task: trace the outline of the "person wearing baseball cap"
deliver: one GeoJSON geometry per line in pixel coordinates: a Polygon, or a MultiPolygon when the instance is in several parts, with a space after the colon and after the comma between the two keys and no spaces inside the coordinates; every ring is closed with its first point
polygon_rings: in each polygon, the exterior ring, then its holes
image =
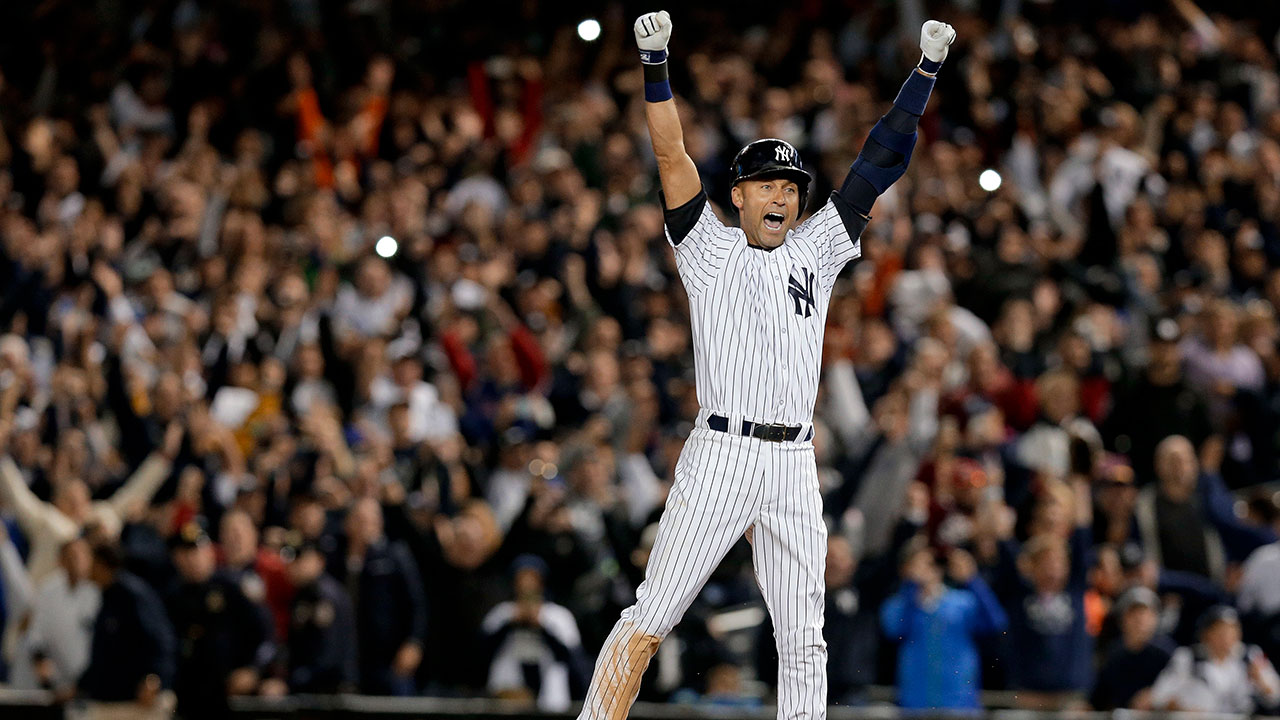
{"type": "Polygon", "coordinates": [[[287,690],[296,693],[327,693],[351,691],[356,687],[358,672],[355,636],[355,618],[351,599],[341,584],[325,571],[326,557],[315,540],[293,531],[289,535],[281,552],[288,565],[288,574],[296,590],[292,603],[287,648],[287,690]]]}
{"type": "Polygon", "coordinates": [[[1150,341],[1146,366],[1138,377],[1116,390],[1112,413],[1103,429],[1109,440],[1109,445],[1129,456],[1138,484],[1146,484],[1155,476],[1154,459],[1157,447],[1163,439],[1173,435],[1184,435],[1198,446],[1213,433],[1204,399],[1187,383],[1183,369],[1182,328],[1177,318],[1165,316],[1152,322],[1149,329],[1150,341]]]}
{"type": "Polygon", "coordinates": [[[1171,640],[1159,633],[1160,613],[1160,600],[1154,591],[1141,585],[1129,589],[1120,596],[1113,610],[1120,629],[1120,639],[1108,653],[1099,673],[1090,701],[1095,710],[1111,710],[1119,708],[1150,709],[1151,687],[1172,656],[1175,648],[1171,640]]]}
{"type": "Polygon", "coordinates": [[[272,624],[266,608],[246,597],[237,581],[229,574],[218,570],[214,546],[202,526],[194,520],[184,524],[168,541],[171,557],[180,580],[164,600],[179,643],[175,690],[179,699],[179,712],[185,717],[211,717],[226,713],[228,694],[244,695],[256,692],[262,671],[275,655],[272,624]]]}
{"type": "Polygon", "coordinates": [[[571,687],[585,685],[589,678],[589,665],[582,648],[577,622],[567,608],[547,600],[544,595],[548,564],[538,555],[523,554],[514,559],[511,569],[513,599],[499,604],[486,615],[481,628],[490,654],[487,684],[490,692],[501,698],[534,700],[539,709],[546,712],[564,712],[571,703],[571,687]]]}
{"type": "Polygon", "coordinates": [[[1179,648],[1152,687],[1151,703],[1154,710],[1250,714],[1261,708],[1280,708],[1280,675],[1258,647],[1242,643],[1240,619],[1235,608],[1227,605],[1215,605],[1203,613],[1198,622],[1200,644],[1179,648]]]}

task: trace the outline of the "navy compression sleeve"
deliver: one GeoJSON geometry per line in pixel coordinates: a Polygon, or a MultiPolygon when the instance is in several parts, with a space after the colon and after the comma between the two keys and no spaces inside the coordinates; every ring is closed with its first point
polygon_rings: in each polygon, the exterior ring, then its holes
{"type": "Polygon", "coordinates": [[[935,82],[934,76],[913,69],[894,102],[894,106],[872,129],[858,157],[853,164],[839,192],[857,212],[868,216],[876,198],[904,174],[916,141],[918,122],[925,109],[935,82]]]}

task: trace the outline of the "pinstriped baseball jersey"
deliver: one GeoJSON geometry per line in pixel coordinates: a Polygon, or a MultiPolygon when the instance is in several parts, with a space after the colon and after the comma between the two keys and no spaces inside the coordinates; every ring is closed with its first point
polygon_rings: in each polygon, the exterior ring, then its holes
{"type": "Polygon", "coordinates": [[[789,720],[821,720],[827,714],[826,645],[822,636],[826,537],[811,434],[805,432],[784,443],[743,436],[744,421],[804,427],[810,423],[819,379],[822,339],[830,294],[841,267],[861,253],[857,237],[867,223],[837,195],[771,252],[748,245],[743,230],[724,226],[712,212],[704,191],[684,206],[667,211],[667,236],[675,251],[678,270],[690,298],[699,412],[694,428],[682,450],[636,602],[622,613],[599,654],[579,720],[623,720],[634,702],[644,670],[662,640],[676,624],[730,547],[750,529],[757,582],[774,622],[779,659],[778,718],[789,720]]]}
{"type": "MultiPolygon", "coordinates": [[[[728,416],[739,416],[759,422],[795,425],[811,422],[818,387],[824,327],[832,288],[844,264],[860,255],[860,242],[846,225],[849,220],[859,234],[867,221],[850,211],[841,213],[837,195],[806,221],[789,232],[783,244],[771,251],[748,245],[743,229],[724,226],[714,214],[703,192],[689,202],[702,205],[695,224],[682,238],[673,235],[669,225],[666,234],[675,251],[678,270],[690,299],[697,394],[702,408],[728,416]]],[[[692,206],[672,212],[691,212],[692,206]]]]}

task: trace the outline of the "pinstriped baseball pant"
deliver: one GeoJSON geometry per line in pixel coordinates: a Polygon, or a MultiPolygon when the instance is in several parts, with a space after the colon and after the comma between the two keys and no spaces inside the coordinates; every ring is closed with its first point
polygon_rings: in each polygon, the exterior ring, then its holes
{"type": "Polygon", "coordinates": [[[826,645],[821,634],[824,618],[824,576],[827,533],[823,520],[812,442],[771,442],[697,427],[692,431],[682,451],[636,603],[625,610],[604,643],[579,720],[618,720],[625,718],[635,698],[642,675],[659,643],[679,621],[711,574],[734,543],[752,527],[753,562],[757,579],[774,623],[779,656],[778,718],[826,718],[826,645]]]}

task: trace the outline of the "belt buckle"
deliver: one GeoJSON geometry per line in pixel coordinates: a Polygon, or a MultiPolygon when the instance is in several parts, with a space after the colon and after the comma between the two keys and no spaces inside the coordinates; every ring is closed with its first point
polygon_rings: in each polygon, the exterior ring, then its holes
{"type": "Polygon", "coordinates": [[[765,440],[773,442],[781,442],[785,439],[787,429],[785,425],[777,424],[774,424],[766,426],[765,440]]]}

